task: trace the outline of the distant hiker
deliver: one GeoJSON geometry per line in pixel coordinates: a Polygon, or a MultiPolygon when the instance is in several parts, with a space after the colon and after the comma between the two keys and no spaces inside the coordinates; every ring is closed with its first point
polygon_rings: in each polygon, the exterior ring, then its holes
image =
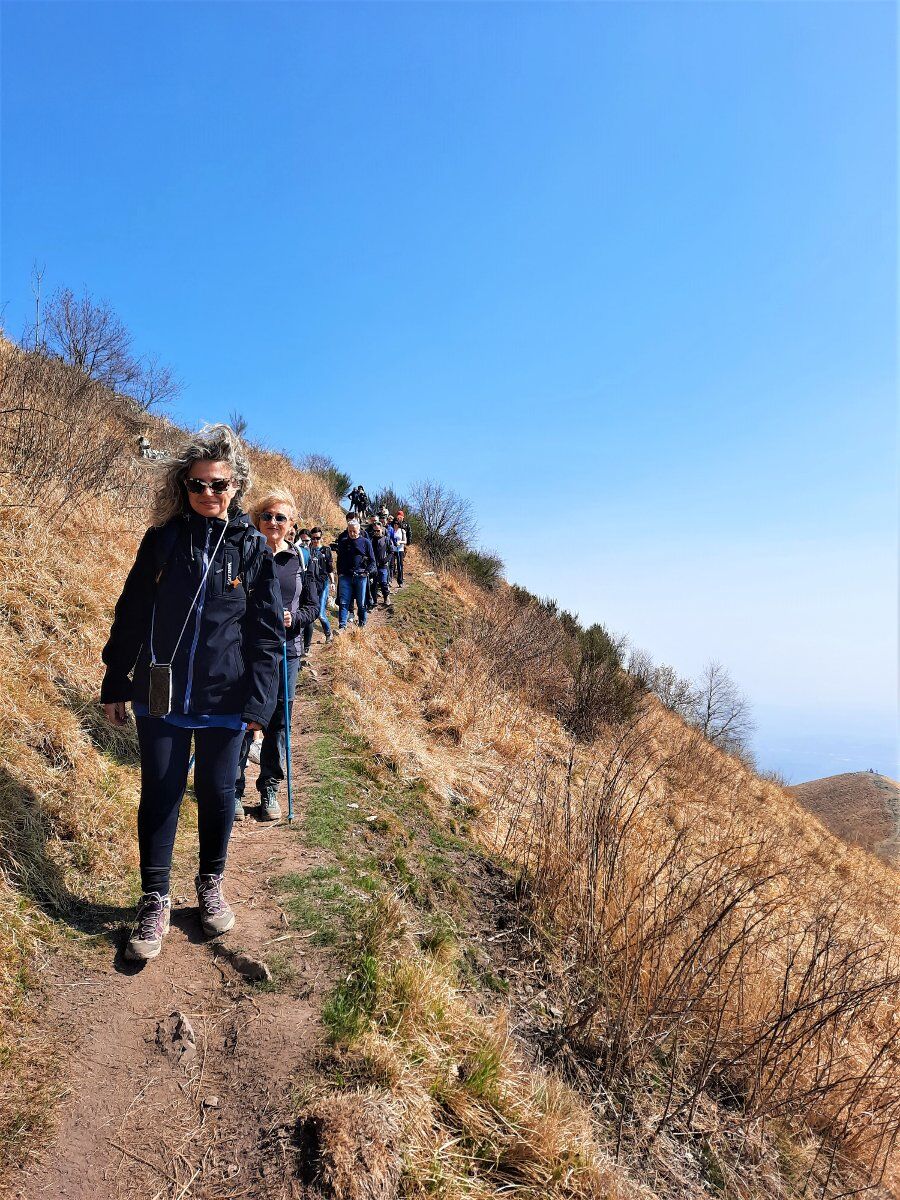
{"type": "MultiPolygon", "coordinates": [[[[302,618],[302,630],[295,635],[299,638],[302,631],[301,665],[305,665],[312,641],[315,621],[318,613],[307,613],[304,609],[304,614],[302,618]]],[[[304,528],[299,530],[296,548],[302,559],[307,573],[311,568],[311,542],[309,530],[304,528]]],[[[312,570],[310,589],[320,598],[323,583],[318,566],[314,566],[312,570]]]]}
{"type": "Polygon", "coordinates": [[[396,515],[404,532],[406,540],[405,543],[407,547],[412,544],[412,538],[410,525],[406,518],[403,510],[399,510],[396,515]]]}
{"type": "Polygon", "coordinates": [[[376,601],[378,592],[382,595],[384,608],[392,607],[389,592],[390,571],[394,554],[392,541],[384,531],[380,523],[376,523],[372,543],[375,560],[375,575],[373,587],[374,596],[376,601]]]}
{"type": "MultiPolygon", "coordinates": [[[[319,594],[313,574],[306,569],[300,550],[288,541],[287,534],[294,516],[295,508],[293,497],[284,489],[266,494],[254,507],[254,521],[265,537],[274,559],[275,574],[278,582],[287,652],[288,686],[287,693],[288,715],[290,719],[307,628],[310,632],[319,608],[319,594]]],[[[277,820],[282,816],[277,792],[285,779],[285,691],[283,671],[279,673],[278,702],[264,734],[259,757],[260,770],[256,785],[261,798],[260,814],[261,820],[277,820]]],[[[245,773],[253,735],[248,731],[244,737],[236,783],[235,819],[242,820],[245,815],[243,802],[246,782],[245,773]]]]}
{"type": "Polygon", "coordinates": [[[394,553],[393,567],[397,582],[398,588],[403,586],[403,569],[406,544],[406,535],[399,517],[394,519],[390,531],[390,535],[394,553]]]}
{"type": "Polygon", "coordinates": [[[350,503],[350,513],[355,513],[361,518],[365,518],[370,510],[370,503],[366,491],[362,485],[356,485],[348,495],[350,503]]]}
{"type": "Polygon", "coordinates": [[[377,515],[380,523],[385,529],[390,521],[390,513],[386,505],[383,503],[377,515]]]}
{"type": "Polygon", "coordinates": [[[199,870],[195,880],[202,929],[210,938],[231,929],[236,919],[223,894],[222,882],[234,814],[235,781],[244,731],[268,727],[276,708],[284,632],[283,611],[271,552],[238,504],[250,486],[250,468],[240,441],[229,427],[215,424],[191,439],[169,463],[154,504],[154,526],[146,532],[115,609],[114,623],[102,656],[106,667],[100,698],[109,721],[123,726],[129,700],[135,713],[141,757],[141,797],[137,816],[142,893],[125,957],[139,961],[157,957],[170,923],[169,877],[179,810],[186,786],[193,738],[195,752],[194,787],[198,806],[199,870]]]}
{"type": "Polygon", "coordinates": [[[375,557],[370,539],[361,534],[359,518],[351,514],[348,518],[346,531],[339,536],[337,544],[337,561],[339,616],[339,632],[345,629],[350,612],[355,602],[358,624],[365,627],[367,617],[366,594],[368,578],[375,565],[375,557]]]}
{"type": "Polygon", "coordinates": [[[331,626],[327,614],[327,608],[330,592],[335,587],[334,562],[331,548],[324,543],[322,529],[315,526],[310,532],[311,545],[310,549],[311,565],[317,573],[321,596],[319,616],[325,635],[326,644],[332,640],[331,626]]]}

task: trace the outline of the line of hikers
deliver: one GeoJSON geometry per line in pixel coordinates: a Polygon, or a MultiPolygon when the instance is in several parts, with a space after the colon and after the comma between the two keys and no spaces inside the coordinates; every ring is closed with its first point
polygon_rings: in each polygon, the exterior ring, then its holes
{"type": "Polygon", "coordinates": [[[250,467],[239,439],[227,425],[211,425],[190,441],[167,463],[154,505],[152,526],[145,533],[119,599],[103,657],[106,669],[99,697],[109,721],[125,725],[130,702],[136,721],[141,760],[141,795],[137,820],[142,893],[125,956],[139,962],[157,957],[169,927],[171,862],[179,814],[192,763],[198,811],[199,861],[195,882],[201,927],[210,938],[232,929],[236,916],[224,896],[223,877],[233,821],[245,817],[246,768],[258,737],[260,819],[276,820],[282,815],[277,795],[285,777],[286,741],[299,672],[309,651],[317,619],[327,642],[346,628],[354,608],[360,628],[379,598],[391,609],[390,586],[402,587],[410,529],[404,513],[371,515],[364,488],[354,488],[346,529],[329,545],[321,528],[299,529],[294,499],[284,488],[270,491],[246,514],[240,502],[251,486],[250,467]],[[336,588],[339,628],[333,631],[327,607],[336,588]]]}

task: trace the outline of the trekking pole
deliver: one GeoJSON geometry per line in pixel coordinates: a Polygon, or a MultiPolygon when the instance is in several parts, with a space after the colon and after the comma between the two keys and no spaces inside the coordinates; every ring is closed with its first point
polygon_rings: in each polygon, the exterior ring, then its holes
{"type": "Polygon", "coordinates": [[[288,807],[288,821],[293,822],[292,778],[291,751],[290,705],[288,693],[288,675],[287,646],[286,641],[283,645],[283,679],[286,764],[288,807]]]}

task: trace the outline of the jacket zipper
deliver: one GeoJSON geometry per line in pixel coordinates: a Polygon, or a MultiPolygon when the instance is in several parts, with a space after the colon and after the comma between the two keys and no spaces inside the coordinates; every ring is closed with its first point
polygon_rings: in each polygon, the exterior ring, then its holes
{"type": "MultiPolygon", "coordinates": [[[[199,640],[201,621],[208,579],[208,575],[204,575],[203,583],[196,607],[195,628],[189,655],[184,704],[184,714],[188,713],[190,708],[194,663],[196,651],[199,640]]],[[[208,565],[212,525],[211,521],[207,527],[206,537],[201,566],[204,574],[208,565]]]]}

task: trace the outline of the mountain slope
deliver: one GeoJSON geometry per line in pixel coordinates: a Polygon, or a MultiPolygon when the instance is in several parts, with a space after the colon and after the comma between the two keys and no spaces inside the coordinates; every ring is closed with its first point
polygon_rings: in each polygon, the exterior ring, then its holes
{"type": "Polygon", "coordinates": [[[891,865],[900,868],[900,784],[880,774],[869,772],[849,772],[792,786],[788,790],[832,832],[846,842],[872,852],[891,865]]]}

